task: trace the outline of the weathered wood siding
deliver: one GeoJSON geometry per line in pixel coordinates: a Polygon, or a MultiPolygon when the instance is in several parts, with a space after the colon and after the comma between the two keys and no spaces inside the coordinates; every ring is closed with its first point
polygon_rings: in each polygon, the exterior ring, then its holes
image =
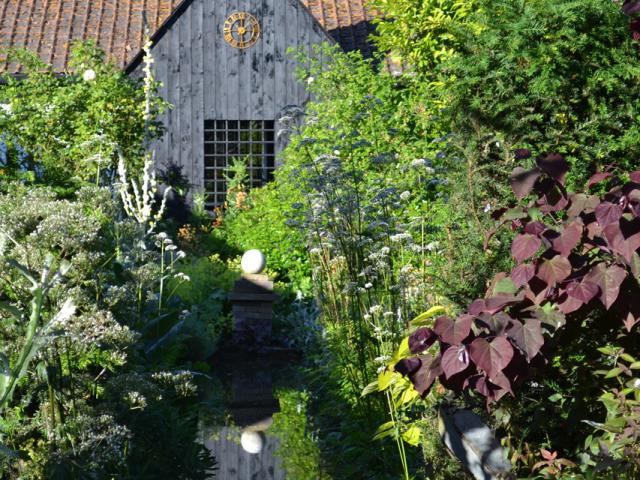
{"type": "MultiPolygon", "coordinates": [[[[332,41],[316,20],[298,0],[194,0],[169,27],[153,47],[156,78],[161,83],[160,94],[174,106],[162,119],[167,132],[156,148],[156,161],[159,168],[171,161],[183,166],[183,173],[189,176],[192,185],[198,189],[203,189],[204,159],[203,120],[278,120],[284,107],[291,105],[304,105],[310,98],[305,86],[296,81],[295,72],[299,66],[293,58],[285,53],[290,48],[301,48],[311,53],[313,45],[332,41]],[[228,16],[237,11],[248,11],[260,21],[262,32],[257,44],[245,50],[235,49],[224,40],[223,25],[228,16]]],[[[132,75],[140,75],[141,65],[132,75]]]]}
{"type": "Polygon", "coordinates": [[[202,442],[211,452],[215,456],[217,463],[217,470],[213,478],[217,480],[285,480],[286,476],[281,460],[274,454],[279,445],[276,438],[266,435],[263,450],[260,454],[253,455],[244,451],[240,443],[241,431],[237,428],[223,427],[219,431],[203,432],[202,442]]]}

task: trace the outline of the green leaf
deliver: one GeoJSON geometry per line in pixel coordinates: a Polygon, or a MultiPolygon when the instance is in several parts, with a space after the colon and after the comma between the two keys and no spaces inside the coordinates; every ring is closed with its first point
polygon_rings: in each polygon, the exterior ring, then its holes
{"type": "Polygon", "coordinates": [[[626,353],[622,353],[619,357],[626,361],[632,363],[636,362],[636,359],[630,355],[626,353]]]}
{"type": "Polygon", "coordinates": [[[38,286],[38,282],[37,281],[31,273],[23,266],[14,260],[10,260],[8,263],[17,270],[28,280],[29,280],[34,288],[38,286]]]}
{"type": "Polygon", "coordinates": [[[619,376],[622,372],[622,369],[618,367],[616,367],[610,370],[609,370],[605,376],[605,378],[611,378],[619,376]]]}
{"type": "Polygon", "coordinates": [[[597,350],[605,355],[611,356],[615,356],[619,350],[611,346],[607,346],[605,347],[601,347],[597,349],[597,350]]]}
{"type": "Polygon", "coordinates": [[[401,342],[390,363],[391,365],[395,365],[401,360],[411,355],[411,352],[409,346],[409,337],[405,337],[401,342]]]}
{"type": "Polygon", "coordinates": [[[412,402],[419,397],[419,395],[418,391],[414,388],[412,384],[409,384],[409,388],[406,388],[402,394],[400,398],[400,401],[401,405],[406,405],[412,402]]]}
{"type": "Polygon", "coordinates": [[[630,365],[630,368],[635,370],[640,369],[640,361],[636,361],[630,365]]]}
{"type": "Polygon", "coordinates": [[[361,393],[361,397],[363,397],[372,393],[378,391],[378,380],[375,380],[369,384],[363,389],[361,393]]]}
{"type": "Polygon", "coordinates": [[[636,280],[640,282],[640,255],[636,252],[634,252],[631,259],[630,265],[632,274],[633,274],[636,279],[636,280]]]}
{"type": "Polygon", "coordinates": [[[508,278],[504,278],[497,282],[493,290],[494,296],[500,294],[505,294],[514,295],[519,291],[512,279],[508,278]]]}
{"type": "Polygon", "coordinates": [[[420,444],[421,434],[421,430],[416,426],[412,426],[401,435],[404,441],[413,446],[417,446],[420,444]]]}
{"type": "Polygon", "coordinates": [[[378,390],[383,391],[387,389],[392,383],[394,379],[395,373],[389,370],[386,370],[378,375],[378,390]]]}
{"type": "Polygon", "coordinates": [[[550,306],[548,309],[546,304],[542,309],[539,309],[534,312],[534,316],[538,319],[543,323],[552,327],[556,330],[563,327],[566,323],[566,318],[564,314],[556,310],[550,306]]]}
{"type": "Polygon", "coordinates": [[[523,208],[517,207],[506,211],[504,215],[502,216],[502,220],[514,220],[526,218],[528,217],[528,215],[524,210],[523,208]]]}
{"type": "Polygon", "coordinates": [[[1,353],[0,354],[0,398],[5,397],[5,392],[8,387],[11,376],[10,362],[7,356],[1,353]]]}
{"type": "Polygon", "coordinates": [[[444,307],[438,306],[434,306],[425,312],[419,315],[413,319],[410,323],[413,327],[423,326],[429,322],[425,321],[436,316],[443,315],[446,311],[444,307]]]}
{"type": "Polygon", "coordinates": [[[563,398],[562,394],[558,393],[552,395],[547,399],[553,403],[555,403],[559,401],[563,398]]]}
{"type": "Polygon", "coordinates": [[[372,440],[379,440],[394,434],[395,425],[394,421],[389,421],[379,426],[374,435],[372,440]]]}
{"type": "Polygon", "coordinates": [[[622,431],[625,427],[627,422],[623,417],[616,417],[607,420],[604,425],[606,430],[614,433],[618,433],[622,431]]]}

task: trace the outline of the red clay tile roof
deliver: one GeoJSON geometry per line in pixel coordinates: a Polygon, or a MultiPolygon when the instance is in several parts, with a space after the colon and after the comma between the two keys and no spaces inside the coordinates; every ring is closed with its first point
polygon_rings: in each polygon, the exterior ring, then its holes
{"type": "MultiPolygon", "coordinates": [[[[143,31],[142,11],[146,12],[147,21],[152,32],[158,30],[180,4],[182,0],[0,0],[0,47],[25,47],[38,53],[42,60],[53,65],[55,72],[62,72],[66,69],[71,41],[93,39],[104,49],[110,59],[123,69],[141,50],[143,31]]],[[[370,17],[364,5],[366,0],[301,0],[323,27],[347,50],[361,49],[365,55],[371,54],[371,47],[366,40],[371,30],[370,17]]],[[[19,73],[21,67],[15,64],[9,65],[0,52],[0,72],[19,73]]],[[[192,0],[184,0],[185,4],[192,0]]]]}

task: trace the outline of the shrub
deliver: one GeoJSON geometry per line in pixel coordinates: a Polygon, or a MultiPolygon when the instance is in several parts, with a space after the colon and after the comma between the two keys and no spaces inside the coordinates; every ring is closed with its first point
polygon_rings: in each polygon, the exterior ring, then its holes
{"type": "Polygon", "coordinates": [[[640,68],[637,46],[629,33],[628,22],[618,3],[607,0],[548,0],[535,2],[492,0],[480,0],[472,21],[482,26],[480,35],[468,28],[457,56],[441,65],[442,74],[456,78],[445,93],[448,115],[451,119],[451,131],[455,133],[459,150],[476,156],[486,182],[482,186],[487,188],[486,199],[494,190],[491,183],[502,185],[515,164],[514,149],[530,148],[562,154],[572,166],[568,179],[569,187],[580,188],[595,171],[611,163],[623,168],[631,168],[639,156],[640,134],[639,126],[640,68]]]}
{"type": "MultiPolygon", "coordinates": [[[[517,198],[523,199],[533,192],[536,197],[525,206],[502,210],[495,215],[502,224],[508,224],[517,232],[510,249],[517,265],[509,274],[503,273],[495,277],[485,297],[475,301],[456,320],[446,316],[439,317],[432,326],[418,328],[408,337],[408,357],[395,364],[395,371],[409,378],[420,395],[425,397],[437,379],[445,387],[458,393],[465,392],[484,397],[488,405],[516,392],[533,374],[545,372],[546,379],[563,381],[564,370],[586,363],[587,368],[573,370],[572,374],[593,375],[591,368],[599,361],[593,345],[614,341],[623,344],[624,349],[618,351],[629,361],[638,345],[631,333],[640,318],[637,302],[633,301],[640,292],[639,276],[640,246],[640,172],[597,172],[589,180],[589,188],[596,189],[606,180],[614,185],[607,193],[600,195],[589,193],[568,193],[563,182],[569,169],[567,161],[558,154],[537,156],[535,168],[527,170],[516,168],[510,180],[517,198]],[[544,365],[549,363],[560,369],[556,374],[544,365]],[[554,357],[554,350],[563,352],[554,357]]],[[[583,395],[596,395],[597,387],[589,383],[573,388],[573,392],[558,392],[554,401],[574,398],[562,408],[572,413],[598,414],[598,409],[586,409],[580,404],[583,395]]],[[[607,423],[602,428],[608,432],[618,432],[627,425],[613,411],[616,400],[613,393],[600,398],[619,424],[607,423]]],[[[609,377],[621,375],[632,378],[632,369],[619,363],[614,370],[603,372],[609,377]]],[[[600,453],[606,457],[620,460],[624,450],[618,448],[617,452],[605,450],[600,453]]],[[[619,396],[623,409],[631,407],[619,396]]]]}
{"type": "MultiPolygon", "coordinates": [[[[24,64],[26,77],[20,80],[8,77],[5,85],[0,86],[0,103],[8,107],[0,110],[0,129],[3,143],[9,146],[9,160],[15,168],[27,170],[42,182],[61,187],[75,187],[83,181],[99,182],[113,179],[116,162],[115,153],[118,148],[131,163],[141,158],[144,150],[145,127],[153,139],[162,132],[160,125],[154,122],[145,123],[145,93],[138,83],[132,80],[112,64],[105,61],[104,53],[90,43],[78,43],[73,47],[70,60],[70,75],[58,76],[31,52],[18,50],[9,52],[9,58],[24,64]]],[[[151,103],[152,116],[166,107],[166,102],[154,97],[151,103]]]]}

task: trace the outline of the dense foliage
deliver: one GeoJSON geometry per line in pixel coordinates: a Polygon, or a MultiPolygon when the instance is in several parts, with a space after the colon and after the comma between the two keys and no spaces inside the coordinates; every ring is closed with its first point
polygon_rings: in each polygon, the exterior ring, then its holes
{"type": "Polygon", "coordinates": [[[188,477],[202,475],[211,465],[207,452],[196,447],[178,461],[174,451],[195,441],[196,425],[185,407],[196,391],[193,373],[177,368],[176,361],[185,355],[180,346],[189,344],[190,359],[200,350],[206,357],[211,336],[206,323],[177,315],[186,307],[161,288],[162,277],[184,278],[174,267],[174,262],[185,254],[174,247],[165,233],[147,239],[135,221],[118,218],[118,206],[106,188],[83,187],[74,200],[58,200],[51,188],[28,188],[15,183],[8,186],[11,193],[0,196],[2,255],[1,277],[2,357],[5,368],[2,379],[2,444],[16,453],[4,458],[3,473],[9,478],[48,478],[62,474],[74,477],[89,471],[134,478],[168,470],[188,477]],[[181,340],[166,335],[169,330],[183,335],[181,340]],[[161,298],[173,307],[158,309],[161,298]],[[155,442],[164,437],[173,441],[155,442]]]}
{"type": "MultiPolygon", "coordinates": [[[[460,138],[460,148],[475,155],[478,166],[501,171],[504,178],[514,166],[513,149],[528,148],[563,154],[572,166],[568,184],[581,186],[597,169],[613,163],[622,168],[632,167],[637,159],[640,134],[638,124],[638,98],[640,94],[640,69],[637,46],[629,33],[628,20],[615,2],[607,1],[479,1],[473,21],[482,26],[482,33],[467,31],[457,56],[443,66],[444,71],[455,78],[445,95],[449,97],[447,109],[452,121],[452,129],[460,138]],[[501,145],[493,148],[481,148],[492,141],[501,145]]],[[[487,198],[492,194],[491,184],[482,184],[487,198]]]]}
{"type": "Polygon", "coordinates": [[[273,428],[287,474],[296,479],[466,478],[470,458],[450,459],[452,418],[459,409],[472,409],[491,439],[500,460],[519,478],[634,479],[640,475],[640,353],[638,339],[640,278],[639,67],[640,3],[634,0],[471,0],[370,0],[369,5],[381,13],[374,39],[381,53],[371,61],[327,47],[298,55],[306,69],[298,73],[314,100],[303,107],[288,107],[280,123],[279,140],[288,142],[273,184],[247,192],[246,162],[239,158],[227,169],[227,204],[210,216],[196,191],[189,216],[178,205],[188,186],[176,165],[167,167],[158,180],[144,149],[162,130],[152,119],[166,104],[152,96],[156,85],[148,74],[143,88],[120,74],[90,45],[77,46],[69,75],[57,77],[24,52],[14,54],[31,72],[27,79],[0,86],[0,321],[0,470],[6,478],[205,478],[214,461],[198,440],[198,401],[220,407],[222,391],[204,401],[196,387],[210,367],[205,361],[225,343],[231,324],[225,295],[239,275],[238,254],[255,247],[265,252],[281,300],[275,310],[273,348],[303,353],[296,375],[306,386],[281,388],[273,428]],[[180,195],[173,210],[155,190],[161,180],[175,185],[180,195]]]}
{"type": "Polygon", "coordinates": [[[288,237],[297,236],[291,258],[309,259],[323,334],[310,357],[328,367],[309,374],[320,387],[310,407],[323,459],[333,459],[335,445],[325,433],[337,429],[350,466],[333,471],[331,461],[323,464],[336,478],[358,478],[359,461],[369,464],[368,478],[415,474],[419,478],[460,478],[464,474],[448,461],[439,439],[439,407],[493,408],[483,417],[498,433],[516,475],[532,478],[633,478],[636,474],[637,358],[634,253],[636,183],[627,174],[637,169],[639,68],[634,14],[637,2],[616,3],[607,0],[432,2],[369,2],[384,16],[377,26],[376,43],[405,73],[397,77],[386,71],[387,61],[366,62],[356,56],[324,51],[330,66],[314,64],[300,76],[315,96],[303,111],[292,109],[283,120],[291,139],[274,184],[265,191],[248,194],[265,202],[249,206],[230,222],[258,221],[259,212],[288,237]],[[372,460],[364,452],[359,429],[378,425],[374,438],[382,441],[372,460]],[[529,160],[529,169],[518,170],[511,180],[520,198],[536,192],[530,204],[516,208],[509,181],[514,168],[529,160]],[[601,213],[612,204],[617,217],[600,232],[601,213]],[[527,160],[531,149],[557,153],[527,160]],[[393,442],[400,459],[399,464],[387,460],[393,442]],[[335,404],[341,401],[349,408],[336,415],[335,404]],[[422,455],[409,446],[421,444],[422,455]],[[364,387],[364,400],[356,394],[364,387]]]}
{"type": "MultiPolygon", "coordinates": [[[[0,158],[4,180],[12,176],[37,181],[58,187],[77,188],[84,180],[99,183],[105,180],[114,181],[117,149],[138,169],[141,165],[145,134],[153,138],[161,133],[160,124],[145,121],[145,93],[138,83],[128,77],[114,65],[105,61],[104,53],[89,43],[78,43],[72,48],[68,75],[57,75],[33,53],[23,50],[9,51],[9,59],[23,64],[24,78],[6,77],[6,85],[0,85],[0,128],[4,150],[0,158]]],[[[151,107],[153,115],[166,107],[166,102],[153,96],[151,107]]]]}
{"type": "Polygon", "coordinates": [[[156,134],[154,114],[165,103],[154,98],[154,82],[149,76],[143,89],[103,60],[102,54],[89,45],[75,47],[72,74],[59,78],[23,52],[17,56],[31,69],[29,77],[19,82],[12,79],[0,89],[3,105],[0,122],[3,150],[0,190],[0,468],[2,478],[207,478],[215,461],[199,440],[197,403],[201,364],[215,349],[229,322],[220,285],[201,277],[192,281],[182,270],[191,270],[188,257],[162,229],[174,230],[172,223],[161,221],[165,203],[155,199],[157,185],[149,157],[142,158],[143,148],[156,134]]]}
{"type": "Polygon", "coordinates": [[[390,52],[392,61],[397,63],[402,67],[424,74],[441,62],[448,59],[457,52],[460,47],[461,25],[470,26],[468,16],[477,9],[476,1],[444,0],[369,0],[368,6],[381,14],[376,20],[376,34],[373,38],[378,48],[383,52],[390,52]]]}

